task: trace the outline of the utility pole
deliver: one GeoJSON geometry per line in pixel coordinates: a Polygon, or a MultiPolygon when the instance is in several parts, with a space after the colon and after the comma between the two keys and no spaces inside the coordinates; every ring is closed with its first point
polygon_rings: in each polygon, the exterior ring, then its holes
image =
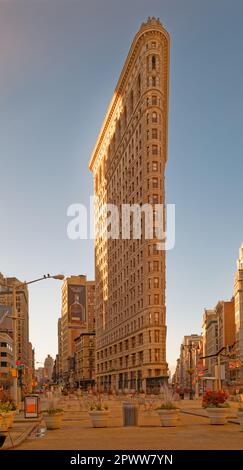
{"type": "Polygon", "coordinates": [[[15,283],[12,287],[13,299],[13,307],[12,311],[13,323],[13,351],[14,367],[16,370],[16,373],[14,374],[13,381],[13,400],[16,405],[18,402],[18,369],[16,369],[17,366],[16,361],[17,363],[17,328],[16,321],[17,317],[16,300],[16,287],[15,283]]]}
{"type": "Polygon", "coordinates": [[[220,354],[218,354],[217,359],[217,364],[218,368],[217,366],[218,372],[218,390],[220,391],[222,387],[221,386],[221,367],[220,354]]]}

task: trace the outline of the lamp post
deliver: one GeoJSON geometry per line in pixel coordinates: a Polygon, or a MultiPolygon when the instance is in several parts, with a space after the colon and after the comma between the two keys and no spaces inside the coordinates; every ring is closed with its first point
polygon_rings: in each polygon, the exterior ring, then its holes
{"type": "MultiPolygon", "coordinates": [[[[16,284],[14,283],[11,285],[7,284],[6,287],[12,289],[13,303],[12,315],[13,325],[13,352],[14,368],[16,368],[17,356],[17,335],[16,320],[18,320],[16,303],[17,289],[22,288],[28,285],[48,279],[63,280],[64,276],[61,274],[52,275],[48,274],[40,278],[29,281],[16,284]]],[[[18,402],[18,379],[17,374],[13,378],[13,400],[16,405],[18,402]]]]}

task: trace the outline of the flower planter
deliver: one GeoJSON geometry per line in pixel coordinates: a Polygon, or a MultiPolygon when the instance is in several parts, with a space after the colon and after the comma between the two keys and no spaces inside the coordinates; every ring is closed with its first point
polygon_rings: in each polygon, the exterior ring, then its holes
{"type": "Polygon", "coordinates": [[[60,429],[62,424],[63,414],[61,411],[60,413],[56,413],[51,415],[45,414],[44,415],[44,420],[46,424],[47,430],[49,430],[60,429]]]}
{"type": "Polygon", "coordinates": [[[161,426],[168,427],[176,426],[178,422],[179,409],[174,410],[166,409],[160,409],[162,410],[157,410],[157,414],[158,413],[160,418],[160,422],[161,426]]]}
{"type": "Polygon", "coordinates": [[[0,415],[0,432],[7,432],[7,431],[9,427],[9,422],[8,413],[4,412],[1,412],[0,415]]]}
{"type": "Polygon", "coordinates": [[[95,428],[103,428],[108,426],[108,421],[109,411],[105,410],[103,411],[90,411],[89,414],[91,419],[92,425],[95,428]]]}
{"type": "Polygon", "coordinates": [[[8,423],[9,427],[11,428],[13,425],[14,418],[16,414],[16,411],[11,411],[7,413],[8,417],[7,415],[8,423]]]}
{"type": "Polygon", "coordinates": [[[240,431],[242,431],[243,433],[243,411],[238,411],[238,416],[240,424],[240,431]]]}
{"type": "Polygon", "coordinates": [[[227,423],[226,418],[228,413],[227,408],[210,407],[212,408],[207,408],[208,417],[209,417],[211,426],[212,425],[223,425],[227,423]]]}

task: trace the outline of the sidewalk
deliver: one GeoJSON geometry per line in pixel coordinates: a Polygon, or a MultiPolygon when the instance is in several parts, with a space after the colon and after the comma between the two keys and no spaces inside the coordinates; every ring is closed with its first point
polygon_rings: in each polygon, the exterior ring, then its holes
{"type": "MultiPolygon", "coordinates": [[[[180,407],[182,413],[188,414],[196,416],[208,418],[207,412],[203,407],[202,409],[201,400],[197,399],[199,400],[181,400],[179,403],[179,409],[180,407]]],[[[237,417],[237,412],[239,405],[239,403],[235,402],[230,402],[230,407],[231,408],[227,409],[228,413],[228,421],[231,422],[235,424],[239,424],[239,421],[237,417]]]]}
{"type": "Polygon", "coordinates": [[[23,415],[16,415],[13,425],[6,433],[1,433],[6,435],[6,439],[3,446],[0,447],[0,451],[3,450],[10,450],[18,446],[24,442],[27,438],[40,424],[42,418],[26,420],[23,415]]]}

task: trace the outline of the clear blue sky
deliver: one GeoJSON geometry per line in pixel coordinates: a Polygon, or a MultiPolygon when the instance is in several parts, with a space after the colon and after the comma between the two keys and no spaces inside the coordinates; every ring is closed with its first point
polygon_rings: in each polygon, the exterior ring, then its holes
{"type": "MultiPolygon", "coordinates": [[[[46,272],[61,272],[67,275],[85,273],[92,279],[94,273],[93,242],[69,241],[66,235],[66,211],[69,204],[76,202],[87,203],[92,190],[92,178],[88,168],[89,157],[122,66],[133,38],[141,23],[149,16],[158,16],[171,34],[170,130],[167,174],[167,202],[176,204],[176,247],[167,256],[167,295],[168,361],[174,365],[183,334],[200,332],[203,308],[214,306],[218,299],[231,298],[235,263],[240,243],[243,239],[242,195],[243,155],[243,64],[242,60],[243,40],[243,0],[122,0],[0,0],[0,271],[7,275],[17,275],[20,279],[27,280],[46,272]]],[[[55,355],[57,348],[57,319],[60,313],[60,285],[51,280],[30,288],[30,337],[36,349],[37,360],[42,361],[47,353],[55,355]]]]}

